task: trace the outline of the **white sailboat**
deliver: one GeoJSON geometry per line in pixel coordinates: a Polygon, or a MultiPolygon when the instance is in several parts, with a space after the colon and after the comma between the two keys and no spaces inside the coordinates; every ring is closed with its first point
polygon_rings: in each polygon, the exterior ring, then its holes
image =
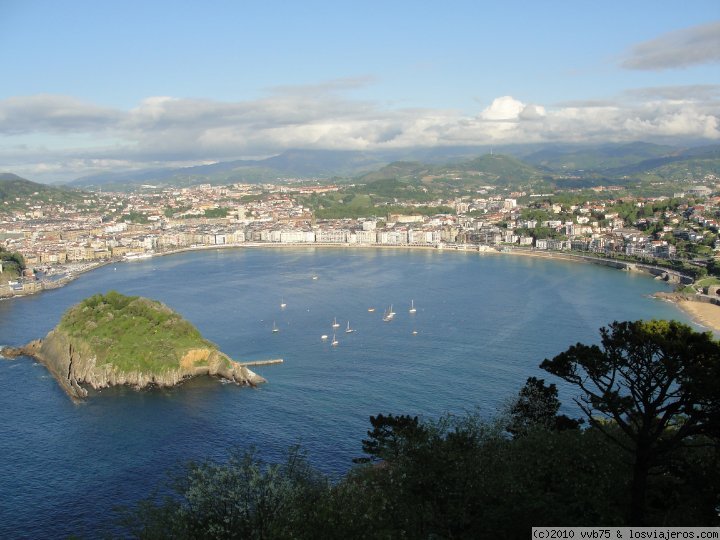
{"type": "Polygon", "coordinates": [[[409,313],[413,314],[416,313],[416,308],[414,306],[414,300],[411,300],[411,306],[409,310],[409,313]]]}
{"type": "Polygon", "coordinates": [[[392,304],[389,309],[385,311],[383,318],[383,322],[388,322],[392,321],[395,314],[396,313],[392,311],[392,304]]]}
{"type": "Polygon", "coordinates": [[[273,321],[273,326],[272,331],[273,333],[277,333],[279,332],[279,328],[276,325],[275,321],[273,321]]]}
{"type": "Polygon", "coordinates": [[[285,308],[287,304],[285,303],[283,298],[281,298],[281,301],[280,305],[281,309],[284,309],[285,308]]]}
{"type": "Polygon", "coordinates": [[[345,333],[351,333],[355,331],[355,330],[350,327],[349,321],[348,320],[346,331],[345,329],[345,333]]]}
{"type": "Polygon", "coordinates": [[[333,334],[333,339],[331,343],[331,344],[333,347],[337,346],[339,342],[338,341],[336,338],[335,334],[333,334]]]}
{"type": "Polygon", "coordinates": [[[335,317],[332,325],[333,328],[338,328],[340,325],[337,321],[335,317]]]}

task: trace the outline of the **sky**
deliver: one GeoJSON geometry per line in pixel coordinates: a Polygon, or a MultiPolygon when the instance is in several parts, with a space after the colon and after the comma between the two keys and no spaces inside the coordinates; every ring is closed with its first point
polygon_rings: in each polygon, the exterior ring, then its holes
{"type": "Polygon", "coordinates": [[[274,155],[289,149],[335,149],[367,151],[419,147],[541,143],[593,143],[641,141],[680,145],[720,143],[720,3],[716,0],[605,2],[551,1],[545,2],[425,1],[255,1],[0,0],[0,170],[40,182],[65,181],[89,174],[164,166],[181,166],[274,155]]]}

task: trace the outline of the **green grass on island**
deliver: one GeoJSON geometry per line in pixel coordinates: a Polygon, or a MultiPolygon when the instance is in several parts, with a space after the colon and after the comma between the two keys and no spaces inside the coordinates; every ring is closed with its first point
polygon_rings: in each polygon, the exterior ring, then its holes
{"type": "MultiPolygon", "coordinates": [[[[137,296],[126,296],[114,291],[104,294],[97,294],[86,299],[69,309],[62,317],[58,329],[66,332],[72,339],[87,343],[97,358],[97,366],[109,364],[124,372],[136,371],[158,373],[177,368],[183,355],[191,349],[218,349],[215,345],[204,338],[192,324],[160,302],[137,296]]],[[[200,361],[193,364],[198,366],[207,364],[200,361]]]]}

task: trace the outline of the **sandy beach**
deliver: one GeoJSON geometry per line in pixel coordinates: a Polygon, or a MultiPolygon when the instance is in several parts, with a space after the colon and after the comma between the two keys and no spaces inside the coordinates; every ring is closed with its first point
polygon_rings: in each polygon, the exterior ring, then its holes
{"type": "Polygon", "coordinates": [[[720,333],[720,306],[710,303],[682,300],[684,301],[677,301],[676,305],[691,316],[693,320],[717,334],[720,333]]]}

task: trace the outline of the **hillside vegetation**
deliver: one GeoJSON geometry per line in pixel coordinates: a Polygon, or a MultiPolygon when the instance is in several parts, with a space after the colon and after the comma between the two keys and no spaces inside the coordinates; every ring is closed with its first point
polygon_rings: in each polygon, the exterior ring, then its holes
{"type": "Polygon", "coordinates": [[[166,492],[159,491],[119,515],[125,538],[322,538],[495,539],[529,538],[532,528],[548,522],[556,526],[719,526],[718,497],[720,490],[720,419],[718,412],[720,381],[720,345],[710,333],[699,333],[678,322],[656,321],[614,322],[601,330],[600,346],[577,344],[541,364],[539,368],[571,385],[583,418],[572,418],[562,414],[557,385],[532,376],[497,418],[485,419],[476,414],[427,420],[407,415],[381,414],[370,417],[370,428],[361,443],[363,454],[348,473],[335,481],[315,469],[297,448],[290,449],[286,462],[267,464],[255,453],[233,448],[226,462],[192,462],[172,476],[166,492]]]}
{"type": "Polygon", "coordinates": [[[202,337],[200,333],[193,325],[162,303],[138,296],[126,296],[112,291],[104,295],[97,294],[84,300],[67,311],[60,321],[59,329],[65,331],[72,338],[87,342],[97,356],[97,366],[110,364],[120,371],[160,372],[177,368],[186,352],[193,349],[217,349],[212,343],[202,337]]]}
{"type": "Polygon", "coordinates": [[[55,187],[30,181],[10,173],[0,173],[0,211],[24,208],[35,205],[41,205],[53,203],[58,204],[73,202],[80,202],[88,195],[78,191],[55,187]]]}

